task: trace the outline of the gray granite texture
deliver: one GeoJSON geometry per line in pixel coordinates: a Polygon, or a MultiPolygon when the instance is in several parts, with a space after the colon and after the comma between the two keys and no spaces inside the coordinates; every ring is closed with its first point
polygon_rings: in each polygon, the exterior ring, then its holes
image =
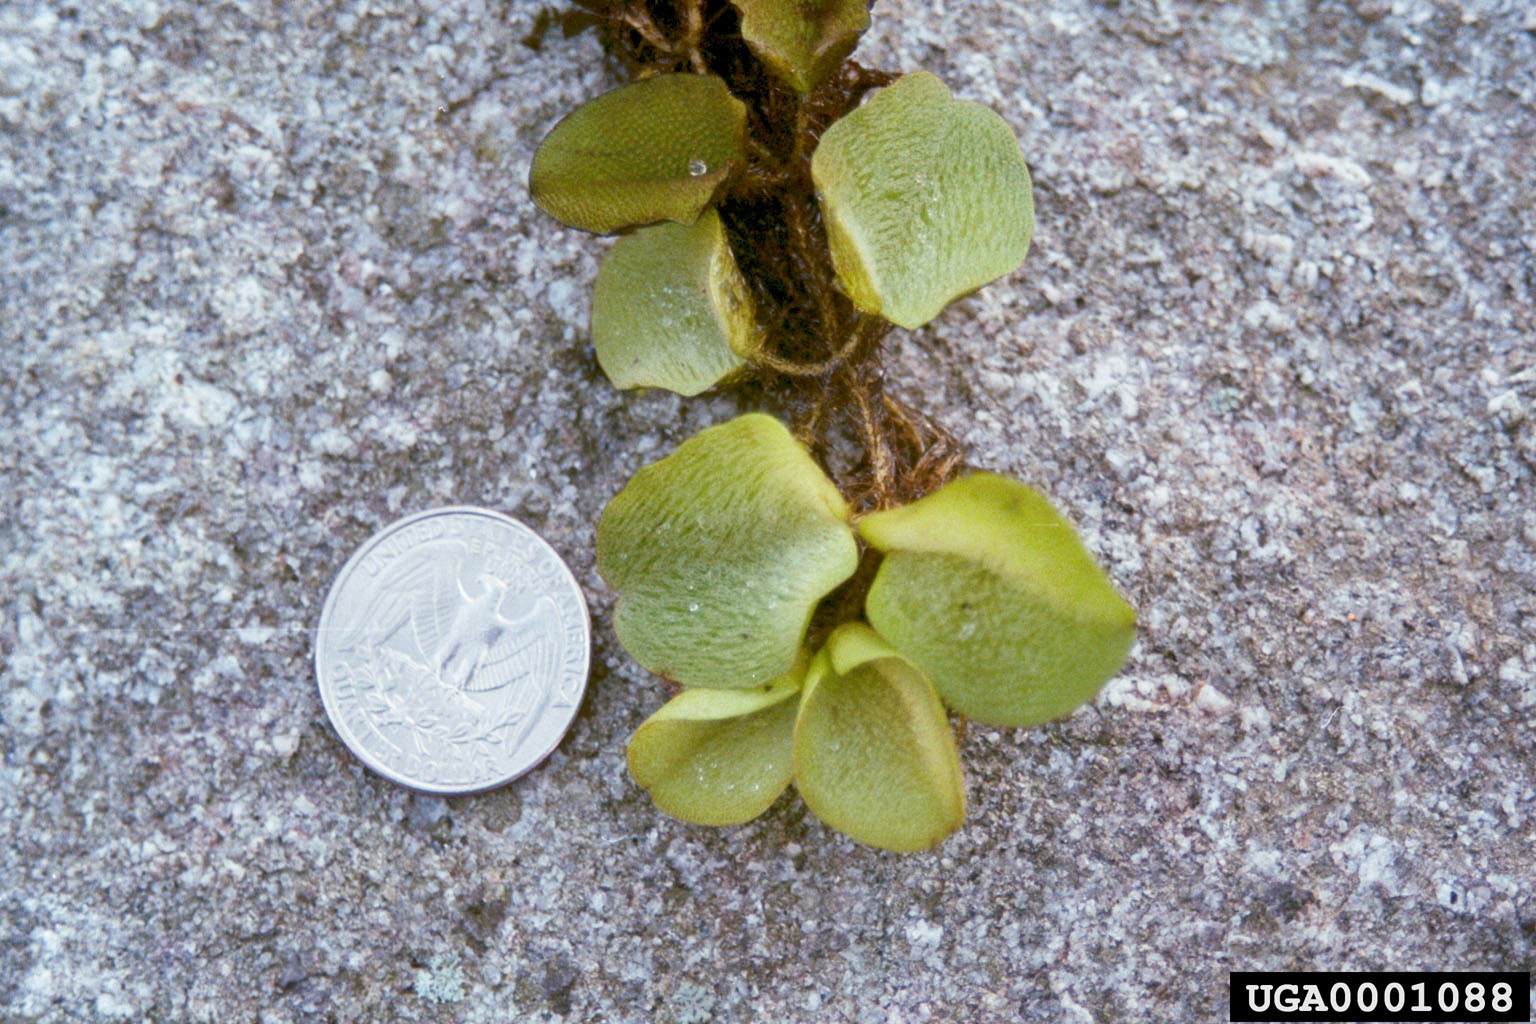
{"type": "Polygon", "coordinates": [[[0,5],[0,717],[0,1019],[11,1022],[758,1021],[1214,1021],[1223,1019],[1229,969],[1530,968],[1536,941],[1531,855],[1536,829],[1536,17],[1526,0],[881,0],[858,58],[877,67],[930,70],[1013,125],[1036,172],[1040,229],[1025,268],[890,344],[889,380],[964,437],[974,461],[1037,483],[1066,511],[1142,615],[1132,661],[1093,706],[1046,728],[965,733],[970,821],[931,855],[874,852],[822,827],[791,794],[748,827],[711,831],[667,820],[625,776],[623,743],[665,693],[617,647],[591,549],[596,515],[636,468],[749,400],[615,393],[599,375],[586,332],[586,298],[604,242],[557,225],[532,207],[522,185],[535,144],[560,115],[615,83],[590,37],[531,39],[537,6],[496,0],[8,0],[0,5]],[[596,650],[589,696],[567,741],[545,766],[507,789],[453,801],[413,796],[362,770],[326,724],[311,673],[311,633],[329,580],[364,537],[399,514],[458,501],[506,510],[533,525],[570,561],[593,606],[596,650]]]}

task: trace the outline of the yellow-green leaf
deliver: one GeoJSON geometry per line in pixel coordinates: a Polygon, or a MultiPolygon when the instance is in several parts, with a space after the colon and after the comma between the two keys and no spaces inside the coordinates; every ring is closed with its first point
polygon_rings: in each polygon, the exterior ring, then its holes
{"type": "Polygon", "coordinates": [[[1030,177],[1019,146],[1009,126],[997,113],[978,103],[954,99],[941,81],[931,74],[920,72],[903,76],[828,128],[814,154],[811,171],[823,210],[833,262],[843,286],[857,307],[910,329],[928,322],[955,298],[1016,269],[1025,258],[1034,223],[1030,177]]]}
{"type": "Polygon", "coordinates": [[[621,388],[648,386],[665,388],[688,396],[697,394],[739,371],[762,343],[750,296],[733,256],[717,213],[707,209],[693,225],[661,224],[641,228],[616,243],[603,262],[594,290],[591,328],[598,361],[614,385],[621,388]]]}
{"type": "Polygon", "coordinates": [[[805,668],[802,664],[764,690],[685,689],[643,723],[631,739],[628,749],[629,772],[665,813],[682,820],[704,825],[732,825],[751,820],[768,808],[789,783],[791,772],[793,724],[805,668]]]}
{"type": "Polygon", "coordinates": [[[1018,482],[990,473],[978,473],[957,480],[911,505],[870,515],[859,522],[859,531],[870,544],[886,553],[866,599],[866,616],[880,635],[928,674],[943,699],[960,713],[984,723],[1007,726],[1033,725],[1066,714],[1089,699],[1124,662],[1135,636],[1135,615],[1065,521],[1038,492],[1018,482]]]}
{"type": "Polygon", "coordinates": [[[935,690],[922,673],[860,622],[837,628],[808,671],[794,732],[794,781],[810,810],[832,827],[870,845],[903,852],[931,848],[960,826],[964,816],[964,787],[954,738],[935,690]]]}
{"type": "Polygon", "coordinates": [[[701,432],[667,457],[641,470],[605,509],[597,528],[598,569],[619,594],[613,622],[621,643],[642,665],[686,686],[754,688],[788,672],[795,662],[812,611],[821,598],[852,574],[859,559],[844,500],[804,448],[778,420],[753,413],[701,432]]]}
{"type": "Polygon", "coordinates": [[[867,0],[731,0],[740,13],[742,38],[772,73],[802,93],[809,93],[824,81],[846,58],[870,23],[867,0]]]}
{"type": "Polygon", "coordinates": [[[603,233],[662,220],[692,223],[744,156],[746,108],[717,76],[669,73],[618,88],[579,107],[553,128],[533,158],[528,184],[534,201],[549,214],[572,226],[603,233]]]}

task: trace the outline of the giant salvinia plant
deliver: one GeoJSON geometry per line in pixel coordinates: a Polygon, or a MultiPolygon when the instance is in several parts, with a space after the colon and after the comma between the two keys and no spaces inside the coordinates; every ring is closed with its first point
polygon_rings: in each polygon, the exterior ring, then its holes
{"type": "Polygon", "coordinates": [[[567,225],[621,235],[597,273],[590,328],[599,364],[616,386],[662,388],[688,395],[751,378],[787,397],[795,423],[753,413],[705,430],[638,474],[606,508],[597,529],[597,566],[618,595],[613,631],[639,663],[670,681],[675,693],[631,738],[629,771],[667,814],[700,824],[735,825],[763,813],[791,783],[818,817],[856,839],[895,851],[928,849],[964,820],[964,785],[947,708],[971,720],[1002,726],[1031,726],[1072,712],[1120,668],[1134,639],[1135,616],[1064,520],[1037,491],[1002,475],[967,470],[951,437],[884,391],[877,355],[886,330],[925,326],[957,298],[1018,268],[1027,253],[1034,220],[1029,173],[1013,131],[992,109],[955,97],[934,75],[873,73],[846,59],[869,22],[864,0],[580,0],[637,80],[586,104],[553,128],[534,157],[529,183],[535,202],[567,225]],[[863,447],[863,456],[834,480],[826,471],[839,437],[863,447]]]}

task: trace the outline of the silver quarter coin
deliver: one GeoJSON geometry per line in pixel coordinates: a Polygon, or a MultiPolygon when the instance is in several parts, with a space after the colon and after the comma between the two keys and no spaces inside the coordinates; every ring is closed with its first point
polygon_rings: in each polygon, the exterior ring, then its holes
{"type": "Polygon", "coordinates": [[[547,758],[565,734],[583,697],[589,669],[591,628],[583,595],[564,561],[534,531],[507,515],[472,507],[449,507],[409,516],[379,531],[353,555],[334,582],[323,607],[314,650],[321,700],[342,741],[372,770],[404,786],[430,793],[463,795],[509,782],[547,758]]]}

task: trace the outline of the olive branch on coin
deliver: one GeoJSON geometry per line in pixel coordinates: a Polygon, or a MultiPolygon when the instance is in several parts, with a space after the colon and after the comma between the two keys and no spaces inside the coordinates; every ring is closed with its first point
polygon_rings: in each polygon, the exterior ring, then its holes
{"type": "Polygon", "coordinates": [[[705,430],[636,475],[605,509],[597,528],[597,567],[618,595],[612,626],[626,650],[676,692],[630,739],[628,769],[664,812],[687,821],[721,826],[748,821],[767,809],[791,782],[816,816],[859,841],[902,852],[933,847],[963,822],[965,794],[954,734],[944,710],[994,726],[1031,726],[1072,712],[1120,668],[1134,639],[1135,615],[1049,501],[1018,480],[968,467],[954,437],[885,388],[881,339],[928,323],[953,300],[1019,267],[1034,229],[1030,176],[1013,131],[995,111],[956,97],[933,74],[876,72],[847,59],[870,20],[866,0],[578,0],[563,21],[568,34],[592,28],[631,83],[586,103],[552,128],[533,159],[528,183],[535,203],[568,226],[621,236],[604,257],[594,288],[590,328],[599,364],[615,386],[665,388],[686,396],[747,381],[782,418],[755,412],[705,430]]]}

